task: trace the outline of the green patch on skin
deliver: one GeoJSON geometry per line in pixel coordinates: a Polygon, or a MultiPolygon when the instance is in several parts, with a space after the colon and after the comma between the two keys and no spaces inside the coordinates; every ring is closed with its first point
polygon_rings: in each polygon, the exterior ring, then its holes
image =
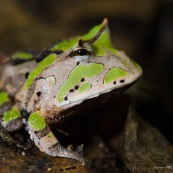
{"type": "Polygon", "coordinates": [[[108,28],[106,27],[105,26],[104,23],[101,24],[94,27],[86,34],[81,37],[82,40],[85,41],[90,40],[96,36],[100,31],[102,32],[99,37],[91,46],[94,52],[97,56],[103,56],[107,55],[107,52],[105,51],[109,51],[113,53],[113,54],[117,54],[118,52],[117,50],[113,48],[110,37],[108,28]],[[105,27],[104,30],[102,31],[100,30],[104,27],[105,27]]]}
{"type": "Polygon", "coordinates": [[[91,84],[87,82],[85,83],[79,87],[78,91],[81,92],[83,92],[91,88],[91,84]]]}
{"type": "Polygon", "coordinates": [[[48,133],[48,138],[50,138],[54,137],[54,134],[51,132],[48,133]]]}
{"type": "Polygon", "coordinates": [[[65,51],[69,50],[78,45],[79,38],[83,41],[88,41],[88,42],[92,40],[95,36],[99,36],[98,37],[91,45],[92,48],[94,53],[98,56],[104,56],[108,54],[108,51],[114,54],[117,54],[118,51],[117,50],[113,48],[109,34],[109,31],[106,25],[108,24],[104,22],[100,24],[93,27],[88,33],[83,35],[79,37],[76,37],[72,39],[67,40],[57,44],[50,49],[53,50],[61,50],[65,51]],[[98,34],[100,35],[97,35],[98,34]]]}
{"type": "MultiPolygon", "coordinates": [[[[61,50],[66,51],[71,49],[75,46],[77,46],[79,39],[79,37],[77,37],[67,40],[61,42],[55,45],[50,49],[52,50],[61,50]]],[[[99,24],[101,25],[97,25],[91,29],[88,33],[80,37],[83,41],[86,41],[92,39],[99,31],[103,26],[103,24],[99,24]]]]}
{"type": "Polygon", "coordinates": [[[38,131],[44,129],[46,127],[46,123],[44,118],[42,117],[40,112],[35,112],[31,114],[28,121],[29,125],[35,130],[38,131]]]}
{"type": "Polygon", "coordinates": [[[114,67],[110,69],[106,75],[104,79],[104,84],[108,84],[108,83],[116,81],[116,79],[123,77],[128,75],[129,74],[125,71],[119,68],[114,67]]]}
{"type": "Polygon", "coordinates": [[[87,66],[81,65],[76,66],[71,72],[69,76],[64,83],[63,83],[58,92],[56,98],[60,103],[64,101],[64,97],[68,94],[69,91],[79,84],[82,78],[92,78],[96,76],[102,72],[103,70],[103,65],[101,64],[92,63],[87,66]]]}
{"type": "Polygon", "coordinates": [[[82,40],[85,41],[92,39],[99,31],[103,26],[103,24],[99,24],[101,25],[97,25],[92,28],[88,33],[82,36],[81,37],[82,40]]]}
{"type": "Polygon", "coordinates": [[[16,119],[20,117],[21,115],[20,114],[20,110],[19,112],[18,108],[14,107],[9,111],[5,112],[4,117],[3,115],[3,120],[4,122],[8,122],[16,119]]]}
{"type": "Polygon", "coordinates": [[[33,54],[28,52],[17,52],[12,55],[12,59],[16,60],[17,59],[25,60],[29,60],[33,59],[33,54]]]}
{"type": "Polygon", "coordinates": [[[78,38],[72,38],[74,39],[70,39],[59,43],[55,45],[50,49],[53,50],[61,50],[65,51],[69,50],[74,47],[74,46],[78,44],[78,38]]]}
{"type": "Polygon", "coordinates": [[[105,56],[107,54],[106,50],[109,51],[114,54],[117,54],[118,52],[117,50],[113,48],[110,38],[109,34],[107,30],[105,30],[100,36],[92,45],[93,49],[94,49],[94,53],[98,56],[105,56]]]}
{"type": "Polygon", "coordinates": [[[94,44],[91,45],[93,51],[95,55],[100,56],[106,56],[107,52],[106,54],[106,51],[99,46],[94,44]]]}
{"type": "Polygon", "coordinates": [[[0,92],[0,106],[9,101],[9,98],[7,93],[5,92],[0,92]]]}
{"type": "Polygon", "coordinates": [[[35,78],[46,68],[54,63],[56,59],[56,55],[55,54],[52,54],[48,55],[45,59],[40,62],[36,68],[31,71],[28,77],[28,78],[25,83],[25,87],[28,89],[32,84],[35,78]]]}

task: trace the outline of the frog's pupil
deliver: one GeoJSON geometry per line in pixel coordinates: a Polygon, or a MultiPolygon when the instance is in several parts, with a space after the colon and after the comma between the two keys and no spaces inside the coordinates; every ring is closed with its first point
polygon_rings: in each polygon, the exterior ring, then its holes
{"type": "Polygon", "coordinates": [[[79,49],[78,51],[77,49],[77,54],[81,56],[87,55],[88,53],[89,52],[85,49],[79,49]]]}

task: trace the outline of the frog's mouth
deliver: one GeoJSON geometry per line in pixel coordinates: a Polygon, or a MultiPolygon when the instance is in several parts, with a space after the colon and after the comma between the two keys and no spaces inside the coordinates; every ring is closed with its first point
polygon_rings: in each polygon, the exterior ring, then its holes
{"type": "MultiPolygon", "coordinates": [[[[94,91],[96,90],[90,91],[88,95],[86,94],[82,97],[76,97],[78,98],[77,100],[75,96],[74,100],[73,98],[62,102],[63,103],[59,103],[59,106],[66,107],[66,108],[75,106],[80,105],[84,102],[84,103],[89,100],[91,101],[89,102],[95,105],[94,101],[95,102],[97,103],[95,104],[99,104],[101,102],[99,101],[104,102],[113,95],[119,94],[121,93],[132,85],[137,81],[137,79],[133,81],[129,81],[128,83],[121,84],[113,87],[111,86],[108,88],[100,90],[94,91]]],[[[89,104],[88,106],[90,107],[89,104]]]]}
{"type": "Polygon", "coordinates": [[[116,96],[117,96],[123,93],[124,89],[125,90],[133,84],[134,82],[130,84],[125,86],[125,87],[120,88],[109,91],[107,89],[105,92],[99,93],[94,94],[89,97],[85,98],[85,100],[83,99],[76,100],[75,102],[70,102],[66,101],[66,104],[63,105],[63,110],[61,110],[59,115],[58,118],[58,123],[60,123],[60,124],[64,121],[68,119],[71,119],[72,117],[89,110],[99,105],[104,104],[116,96]]]}
{"type": "Polygon", "coordinates": [[[81,104],[83,101],[91,99],[99,96],[103,94],[107,94],[113,90],[114,93],[116,89],[117,91],[122,90],[132,84],[140,77],[142,73],[141,68],[136,68],[134,67],[133,71],[131,70],[123,70],[122,68],[113,66],[114,67],[109,68],[105,68],[98,66],[101,64],[97,63],[96,64],[92,64],[89,66],[78,66],[78,68],[81,67],[85,69],[84,67],[86,67],[85,73],[89,73],[87,75],[83,75],[83,71],[79,71],[82,75],[77,76],[78,73],[74,75],[73,75],[72,71],[71,73],[67,80],[62,84],[56,96],[56,100],[58,101],[58,106],[63,107],[72,107],[72,106],[81,104]],[[95,70],[96,67],[101,69],[98,74],[94,74],[93,77],[85,77],[91,75],[90,71],[95,70]],[[74,85],[76,78],[80,81],[77,81],[77,85],[74,85]],[[91,66],[93,68],[88,68],[91,66]]]}

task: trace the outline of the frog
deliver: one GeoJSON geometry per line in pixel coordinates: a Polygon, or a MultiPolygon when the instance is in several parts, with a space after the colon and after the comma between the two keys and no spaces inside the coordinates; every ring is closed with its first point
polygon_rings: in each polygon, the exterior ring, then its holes
{"type": "Polygon", "coordinates": [[[122,51],[118,50],[113,46],[110,35],[110,31],[108,25],[108,19],[105,18],[102,23],[95,26],[86,34],[70,38],[47,48],[38,53],[24,52],[17,52],[10,57],[10,60],[4,62],[0,69],[0,117],[1,127],[5,133],[0,134],[5,141],[7,134],[10,138],[10,133],[23,128],[23,124],[25,124],[30,137],[30,138],[39,149],[41,151],[52,157],[63,157],[73,159],[85,163],[86,159],[74,151],[65,148],[59,141],[57,137],[52,131],[52,126],[57,126],[80,112],[91,108],[98,104],[102,104],[112,96],[117,94],[123,91],[137,81],[142,74],[142,69],[139,64],[130,58],[122,51]]]}

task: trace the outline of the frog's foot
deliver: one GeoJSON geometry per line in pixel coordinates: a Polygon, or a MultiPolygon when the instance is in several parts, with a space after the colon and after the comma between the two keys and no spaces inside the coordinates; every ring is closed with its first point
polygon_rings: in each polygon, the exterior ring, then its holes
{"type": "Polygon", "coordinates": [[[89,163],[86,159],[74,152],[64,148],[59,142],[52,132],[50,128],[47,124],[42,129],[38,130],[38,129],[36,130],[33,123],[30,120],[29,122],[29,133],[31,138],[35,143],[38,148],[42,151],[51,156],[56,157],[60,157],[71,158],[81,162],[84,164],[89,163]]]}
{"type": "Polygon", "coordinates": [[[1,123],[2,125],[6,130],[6,131],[10,132],[14,132],[22,128],[23,124],[23,120],[20,116],[19,118],[13,120],[7,121],[3,121],[2,119],[1,123]]]}
{"type": "Polygon", "coordinates": [[[10,136],[9,132],[13,132],[19,130],[23,125],[23,120],[21,116],[20,117],[20,112],[17,107],[11,105],[11,103],[7,103],[9,104],[5,104],[0,107],[1,116],[3,116],[0,119],[0,135],[4,141],[8,143],[9,145],[16,146],[19,148],[25,149],[23,148],[26,148],[21,145],[14,139],[10,136]]]}
{"type": "Polygon", "coordinates": [[[19,107],[14,106],[10,103],[8,104],[3,104],[0,108],[1,116],[0,121],[2,125],[6,130],[7,131],[9,132],[13,132],[19,130],[23,125],[23,118],[21,117],[21,113],[19,109],[17,108],[19,107]]]}

